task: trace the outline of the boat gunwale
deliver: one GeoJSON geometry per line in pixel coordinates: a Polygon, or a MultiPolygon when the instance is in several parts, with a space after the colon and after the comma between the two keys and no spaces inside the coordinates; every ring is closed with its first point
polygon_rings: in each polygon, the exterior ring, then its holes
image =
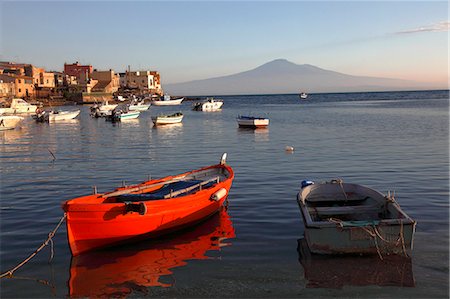
{"type": "MultiPolygon", "coordinates": [[[[138,184],[124,187],[120,187],[110,192],[86,195],[67,200],[62,203],[63,210],[66,212],[103,212],[115,207],[124,207],[125,202],[108,202],[107,200],[109,195],[119,191],[137,188],[143,188],[142,191],[146,187],[151,188],[152,185],[163,184],[168,183],[174,179],[186,177],[189,175],[214,169],[224,169],[229,173],[225,174],[226,179],[209,187],[181,196],[169,198],[165,198],[150,200],[137,201],[142,202],[147,205],[158,206],[169,205],[176,202],[188,202],[197,198],[195,197],[202,196],[207,193],[213,193],[220,189],[234,178],[234,172],[230,166],[226,165],[217,164],[186,172],[176,175],[151,180],[138,184]],[[98,200],[91,202],[86,202],[89,200],[98,200]]],[[[131,191],[130,194],[140,194],[135,191],[131,191]]]]}

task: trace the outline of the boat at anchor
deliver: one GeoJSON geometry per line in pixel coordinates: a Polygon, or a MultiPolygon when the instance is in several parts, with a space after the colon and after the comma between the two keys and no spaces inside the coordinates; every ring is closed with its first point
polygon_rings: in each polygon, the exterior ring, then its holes
{"type": "Polygon", "coordinates": [[[136,185],[120,187],[111,192],[100,194],[96,193],[71,199],[63,203],[62,207],[66,214],[67,235],[72,255],[76,256],[85,252],[97,249],[154,237],[190,226],[214,214],[221,208],[227,197],[234,178],[234,173],[231,167],[226,164],[226,152],[218,164],[202,168],[177,175],[146,181],[136,185]]]}
{"type": "Polygon", "coordinates": [[[412,251],[416,222],[403,212],[392,194],[385,195],[371,188],[356,184],[343,183],[342,180],[334,180],[317,184],[312,181],[304,180],[297,199],[305,225],[305,239],[312,253],[327,254],[374,254],[378,253],[380,257],[384,254],[402,254],[406,256],[412,251]]]}

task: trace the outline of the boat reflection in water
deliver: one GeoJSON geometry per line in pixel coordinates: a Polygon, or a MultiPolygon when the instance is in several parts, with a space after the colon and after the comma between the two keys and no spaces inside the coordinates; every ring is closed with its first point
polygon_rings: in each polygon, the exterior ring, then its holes
{"type": "Polygon", "coordinates": [[[147,293],[147,287],[157,286],[162,287],[171,287],[172,283],[161,282],[160,277],[172,274],[172,269],[178,267],[187,265],[188,260],[210,259],[206,255],[207,251],[214,250],[220,251],[221,247],[230,245],[224,239],[235,238],[235,233],[230,218],[224,207],[220,212],[200,224],[182,232],[154,240],[136,243],[125,246],[83,254],[72,258],[69,283],[70,297],[122,297],[134,291],[147,293]]]}
{"type": "Polygon", "coordinates": [[[382,261],[378,255],[368,255],[362,256],[350,255],[336,256],[313,254],[310,252],[305,239],[299,239],[298,246],[299,260],[304,269],[304,276],[307,281],[306,288],[342,288],[345,286],[366,286],[370,285],[408,287],[415,287],[415,283],[412,268],[412,263],[411,258],[399,255],[388,255],[384,256],[382,261]]]}

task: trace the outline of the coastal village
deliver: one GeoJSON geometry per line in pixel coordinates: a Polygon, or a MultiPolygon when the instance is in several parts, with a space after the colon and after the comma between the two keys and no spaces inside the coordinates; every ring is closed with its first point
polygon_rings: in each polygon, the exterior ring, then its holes
{"type": "Polygon", "coordinates": [[[126,96],[127,94],[151,96],[159,96],[163,94],[159,72],[150,70],[131,71],[129,66],[127,72],[117,73],[113,69],[103,70],[94,69],[92,65],[83,65],[78,62],[72,63],[64,63],[64,72],[48,71],[30,64],[0,61],[0,106],[9,106],[13,98],[21,98],[30,103],[40,103],[46,106],[59,105],[71,103],[79,104],[100,102],[104,100],[111,100],[120,95],[126,96]]]}

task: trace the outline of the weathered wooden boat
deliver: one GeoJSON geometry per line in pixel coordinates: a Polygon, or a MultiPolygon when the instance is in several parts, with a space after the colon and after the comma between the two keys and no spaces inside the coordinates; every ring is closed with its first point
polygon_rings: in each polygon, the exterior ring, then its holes
{"type": "Polygon", "coordinates": [[[226,153],[219,164],[206,167],[181,174],[147,181],[136,185],[121,187],[109,193],[97,194],[97,193],[72,199],[63,203],[63,209],[66,213],[67,235],[71,251],[74,256],[92,250],[138,240],[147,239],[187,227],[210,216],[219,210],[226,199],[234,177],[233,169],[225,163],[226,153]]]}
{"type": "Polygon", "coordinates": [[[179,112],[172,114],[168,115],[160,114],[162,115],[152,116],[151,118],[155,126],[156,125],[163,125],[172,124],[181,123],[183,118],[183,114],[180,112],[179,112]]]}
{"type": "MultiPolygon", "coordinates": [[[[169,287],[173,285],[164,278],[172,274],[175,268],[185,266],[192,260],[205,260],[210,258],[207,253],[211,251],[220,251],[224,247],[231,245],[228,239],[235,238],[235,231],[229,215],[224,206],[218,213],[192,228],[162,237],[155,241],[146,241],[130,244],[111,250],[99,250],[76,256],[71,259],[70,278],[68,284],[70,297],[96,298],[101,297],[122,297],[137,289],[145,289],[149,287],[169,287]]],[[[216,252],[214,256],[220,256],[220,252],[216,252]]]]}
{"type": "Polygon", "coordinates": [[[202,102],[196,102],[193,107],[193,110],[196,111],[218,111],[222,108],[223,104],[223,101],[221,100],[216,100],[213,98],[207,98],[206,101],[202,102]]]}
{"type": "Polygon", "coordinates": [[[261,117],[245,116],[238,116],[236,120],[237,120],[239,127],[250,128],[264,128],[268,126],[269,124],[269,120],[270,119],[261,117]]]}
{"type": "Polygon", "coordinates": [[[164,96],[158,99],[152,101],[152,105],[153,105],[157,106],[180,105],[184,99],[184,97],[178,98],[172,98],[168,95],[164,95],[164,96]]]}
{"type": "Polygon", "coordinates": [[[9,130],[15,129],[20,123],[24,118],[20,116],[10,115],[0,115],[0,131],[9,130]]]}
{"type": "Polygon", "coordinates": [[[366,253],[377,253],[381,256],[385,254],[403,254],[408,255],[412,249],[416,222],[407,215],[400,207],[391,194],[385,195],[371,188],[356,184],[343,183],[341,179],[317,184],[311,181],[303,181],[301,190],[298,194],[297,199],[305,225],[305,238],[312,253],[329,254],[366,253]]]}

